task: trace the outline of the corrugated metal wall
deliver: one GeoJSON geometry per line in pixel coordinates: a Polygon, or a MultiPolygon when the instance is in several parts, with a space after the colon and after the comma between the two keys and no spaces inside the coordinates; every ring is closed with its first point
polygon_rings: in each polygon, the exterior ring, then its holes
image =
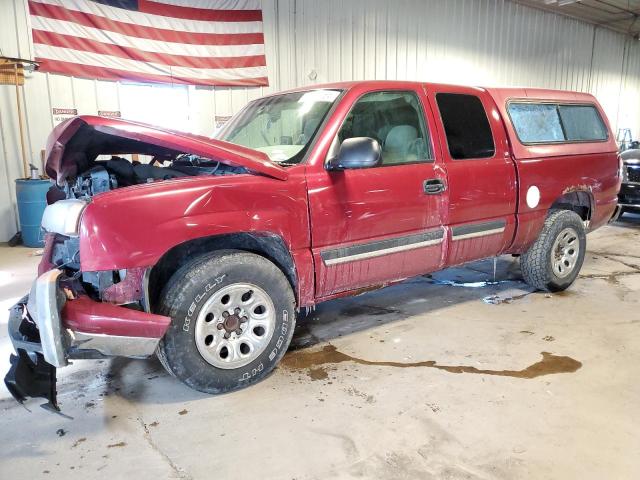
{"type": "MultiPolygon", "coordinates": [[[[265,40],[271,86],[267,88],[215,88],[175,87],[176,99],[186,99],[187,105],[175,112],[184,128],[202,134],[211,133],[215,124],[215,117],[233,114],[248,101],[269,92],[320,82],[356,79],[400,79],[483,85],[517,85],[590,91],[599,98],[615,128],[631,128],[635,137],[640,137],[640,43],[622,35],[575,20],[515,4],[505,0],[263,0],[265,40]]],[[[39,153],[53,124],[51,108],[77,108],[79,113],[96,114],[98,110],[119,110],[126,114],[135,110],[128,87],[120,83],[90,80],[36,73],[26,80],[23,102],[27,119],[28,153],[34,163],[39,163],[39,153]]],[[[21,175],[14,89],[0,85],[0,241],[5,241],[16,231],[13,180],[21,175]]],[[[0,48],[4,55],[30,58],[32,53],[25,0],[0,0],[0,48]]],[[[157,105],[168,105],[162,120],[171,124],[170,92],[165,88],[146,87],[145,97],[157,105]]]]}

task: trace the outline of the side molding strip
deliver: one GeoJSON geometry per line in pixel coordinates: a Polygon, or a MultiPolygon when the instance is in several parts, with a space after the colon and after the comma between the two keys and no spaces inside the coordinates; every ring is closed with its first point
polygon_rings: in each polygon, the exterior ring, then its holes
{"type": "Polygon", "coordinates": [[[436,245],[442,243],[444,236],[444,231],[441,227],[440,229],[417,234],[350,246],[321,252],[321,256],[325,264],[329,266],[391,254],[404,251],[436,245]]]}
{"type": "Polygon", "coordinates": [[[457,226],[452,228],[452,240],[454,241],[498,234],[504,232],[506,225],[506,220],[498,220],[495,221],[457,226]]]}

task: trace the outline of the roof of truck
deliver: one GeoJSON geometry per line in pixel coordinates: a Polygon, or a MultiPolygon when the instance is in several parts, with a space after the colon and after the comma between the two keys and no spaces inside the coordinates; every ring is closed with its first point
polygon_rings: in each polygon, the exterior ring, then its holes
{"type": "Polygon", "coordinates": [[[563,90],[532,88],[511,88],[487,88],[485,89],[493,98],[499,104],[509,99],[516,98],[528,98],[532,99],[592,103],[598,103],[594,96],[588,93],[563,90]]]}
{"type": "Polygon", "coordinates": [[[388,80],[362,80],[360,81],[354,81],[336,82],[304,86],[277,93],[283,93],[310,90],[311,89],[341,89],[345,90],[361,86],[380,88],[396,88],[404,86],[409,87],[413,87],[421,85],[437,89],[450,87],[463,88],[467,88],[471,90],[480,90],[487,91],[494,99],[525,98],[566,101],[585,101],[592,102],[596,99],[592,94],[565,90],[548,89],[525,87],[489,87],[412,81],[388,80]]]}

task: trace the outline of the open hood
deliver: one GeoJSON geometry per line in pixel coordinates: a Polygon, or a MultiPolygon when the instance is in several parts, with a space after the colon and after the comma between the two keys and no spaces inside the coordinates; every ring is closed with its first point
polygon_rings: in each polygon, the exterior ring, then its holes
{"type": "Polygon", "coordinates": [[[193,154],[214,160],[233,167],[243,167],[252,172],[286,181],[288,174],[284,168],[272,162],[265,153],[231,143],[127,120],[84,115],[72,118],[56,126],[48,138],[46,152],[46,173],[61,186],[70,177],[74,177],[85,169],[101,154],[128,154],[133,153],[162,156],[183,153],[193,154]]]}

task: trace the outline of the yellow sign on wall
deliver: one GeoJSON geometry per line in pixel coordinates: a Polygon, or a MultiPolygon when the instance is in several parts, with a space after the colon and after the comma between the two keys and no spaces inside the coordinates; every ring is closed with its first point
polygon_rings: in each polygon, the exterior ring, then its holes
{"type": "Polygon", "coordinates": [[[17,63],[8,60],[4,60],[0,59],[0,85],[15,85],[16,83],[19,85],[24,85],[24,69],[22,63],[15,64],[17,63]],[[15,80],[17,75],[17,81],[15,80]]]}
{"type": "Polygon", "coordinates": [[[17,67],[15,63],[0,63],[0,85],[14,85],[17,83],[19,85],[24,85],[24,69],[21,63],[17,65],[17,67]],[[16,73],[18,81],[16,81],[16,73]]]}

